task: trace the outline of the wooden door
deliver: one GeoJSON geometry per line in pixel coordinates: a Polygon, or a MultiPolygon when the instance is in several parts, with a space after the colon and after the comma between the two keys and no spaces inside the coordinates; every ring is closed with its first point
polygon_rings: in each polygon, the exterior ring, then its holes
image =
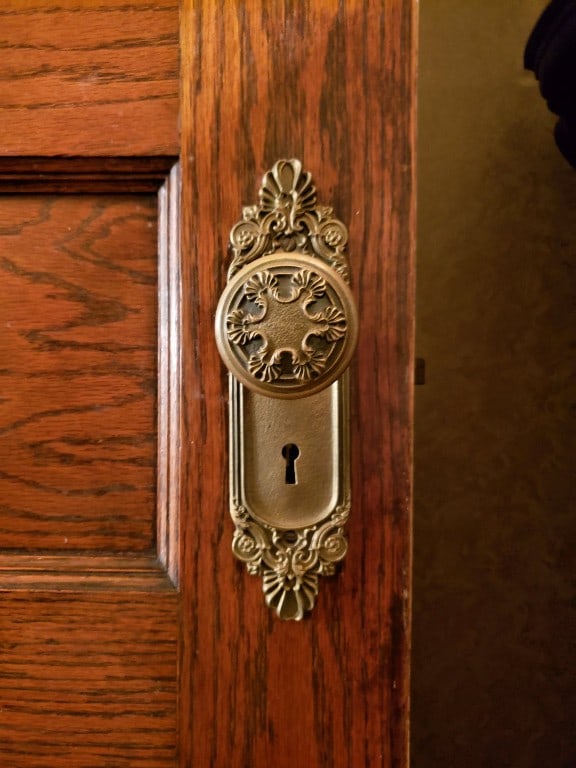
{"type": "Polygon", "coordinates": [[[414,10],[410,0],[360,0],[185,2],[179,11],[174,2],[8,0],[0,10],[1,69],[0,214],[0,764],[9,768],[136,766],[216,768],[407,766],[410,548],[413,241],[414,10]],[[360,311],[360,337],[352,375],[353,502],[347,559],[340,574],[324,581],[313,615],[301,622],[280,622],[264,605],[260,583],[231,558],[227,489],[226,375],[217,355],[212,329],[215,306],[226,277],[228,233],[245,204],[255,202],[261,175],[282,157],[298,157],[313,175],[319,195],[349,227],[353,283],[360,311]]]}

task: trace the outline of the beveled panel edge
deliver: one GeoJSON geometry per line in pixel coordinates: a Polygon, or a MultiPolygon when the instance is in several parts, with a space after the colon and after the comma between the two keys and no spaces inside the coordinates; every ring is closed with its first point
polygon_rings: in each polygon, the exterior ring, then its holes
{"type": "Polygon", "coordinates": [[[147,592],[174,591],[174,586],[163,565],[155,555],[134,556],[122,555],[36,555],[16,553],[8,554],[0,554],[0,593],[18,590],[35,591],[62,591],[73,592],[94,590],[147,592]]]}
{"type": "Polygon", "coordinates": [[[178,160],[177,156],[114,157],[71,157],[0,157],[0,194],[5,195],[32,194],[128,194],[155,193],[164,183],[171,170],[178,160]]]}
{"type": "Polygon", "coordinates": [[[180,462],[181,428],[180,410],[181,386],[181,281],[179,232],[180,222],[180,167],[175,163],[159,190],[158,199],[158,384],[157,489],[157,551],[159,559],[166,569],[168,576],[174,584],[178,584],[179,550],[180,462]]]}

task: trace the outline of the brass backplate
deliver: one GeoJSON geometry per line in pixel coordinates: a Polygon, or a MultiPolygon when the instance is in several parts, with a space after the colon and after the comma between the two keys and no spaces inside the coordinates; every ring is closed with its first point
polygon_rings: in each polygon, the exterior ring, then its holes
{"type": "Polygon", "coordinates": [[[231,514],[236,526],[232,550],[247,566],[250,573],[262,575],[266,603],[285,619],[300,619],[313,607],[318,590],[318,576],[334,574],[336,563],[343,559],[348,549],[344,529],[350,512],[348,372],[322,392],[297,400],[288,400],[265,397],[242,386],[234,377],[230,377],[231,514]]]}
{"type": "Polygon", "coordinates": [[[227,283],[217,307],[215,329],[219,352],[230,373],[230,510],[235,526],[232,547],[237,558],[246,564],[249,573],[261,575],[266,602],[281,618],[299,620],[314,607],[320,575],[332,575],[347,551],[345,527],[350,512],[349,385],[348,367],[356,342],[358,328],[356,308],[348,283],[347,230],[327,206],[317,206],[315,188],[298,160],[281,160],[264,176],[259,205],[243,208],[243,219],[232,228],[230,239],[233,256],[227,283]]]}

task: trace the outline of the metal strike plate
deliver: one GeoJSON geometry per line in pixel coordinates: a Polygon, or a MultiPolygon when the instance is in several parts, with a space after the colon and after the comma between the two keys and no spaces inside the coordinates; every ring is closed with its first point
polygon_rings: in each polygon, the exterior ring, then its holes
{"type": "Polygon", "coordinates": [[[355,305],[348,283],[347,230],[328,207],[318,206],[310,174],[303,171],[299,160],[279,160],[263,179],[258,205],[243,208],[243,219],[234,226],[230,236],[232,259],[227,282],[216,311],[216,340],[220,354],[230,373],[230,512],[235,525],[232,547],[237,558],[245,563],[250,573],[262,575],[266,602],[283,619],[300,619],[314,606],[320,575],[332,575],[348,549],[344,530],[350,511],[349,446],[349,383],[347,369],[356,344],[358,328],[355,305]]]}

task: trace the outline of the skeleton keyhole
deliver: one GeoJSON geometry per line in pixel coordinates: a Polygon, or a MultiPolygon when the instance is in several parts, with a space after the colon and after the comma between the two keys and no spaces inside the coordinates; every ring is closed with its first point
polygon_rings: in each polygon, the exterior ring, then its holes
{"type": "Polygon", "coordinates": [[[300,454],[300,450],[296,444],[290,443],[282,447],[282,455],[286,461],[285,476],[285,484],[297,484],[296,471],[295,463],[300,454]]]}

